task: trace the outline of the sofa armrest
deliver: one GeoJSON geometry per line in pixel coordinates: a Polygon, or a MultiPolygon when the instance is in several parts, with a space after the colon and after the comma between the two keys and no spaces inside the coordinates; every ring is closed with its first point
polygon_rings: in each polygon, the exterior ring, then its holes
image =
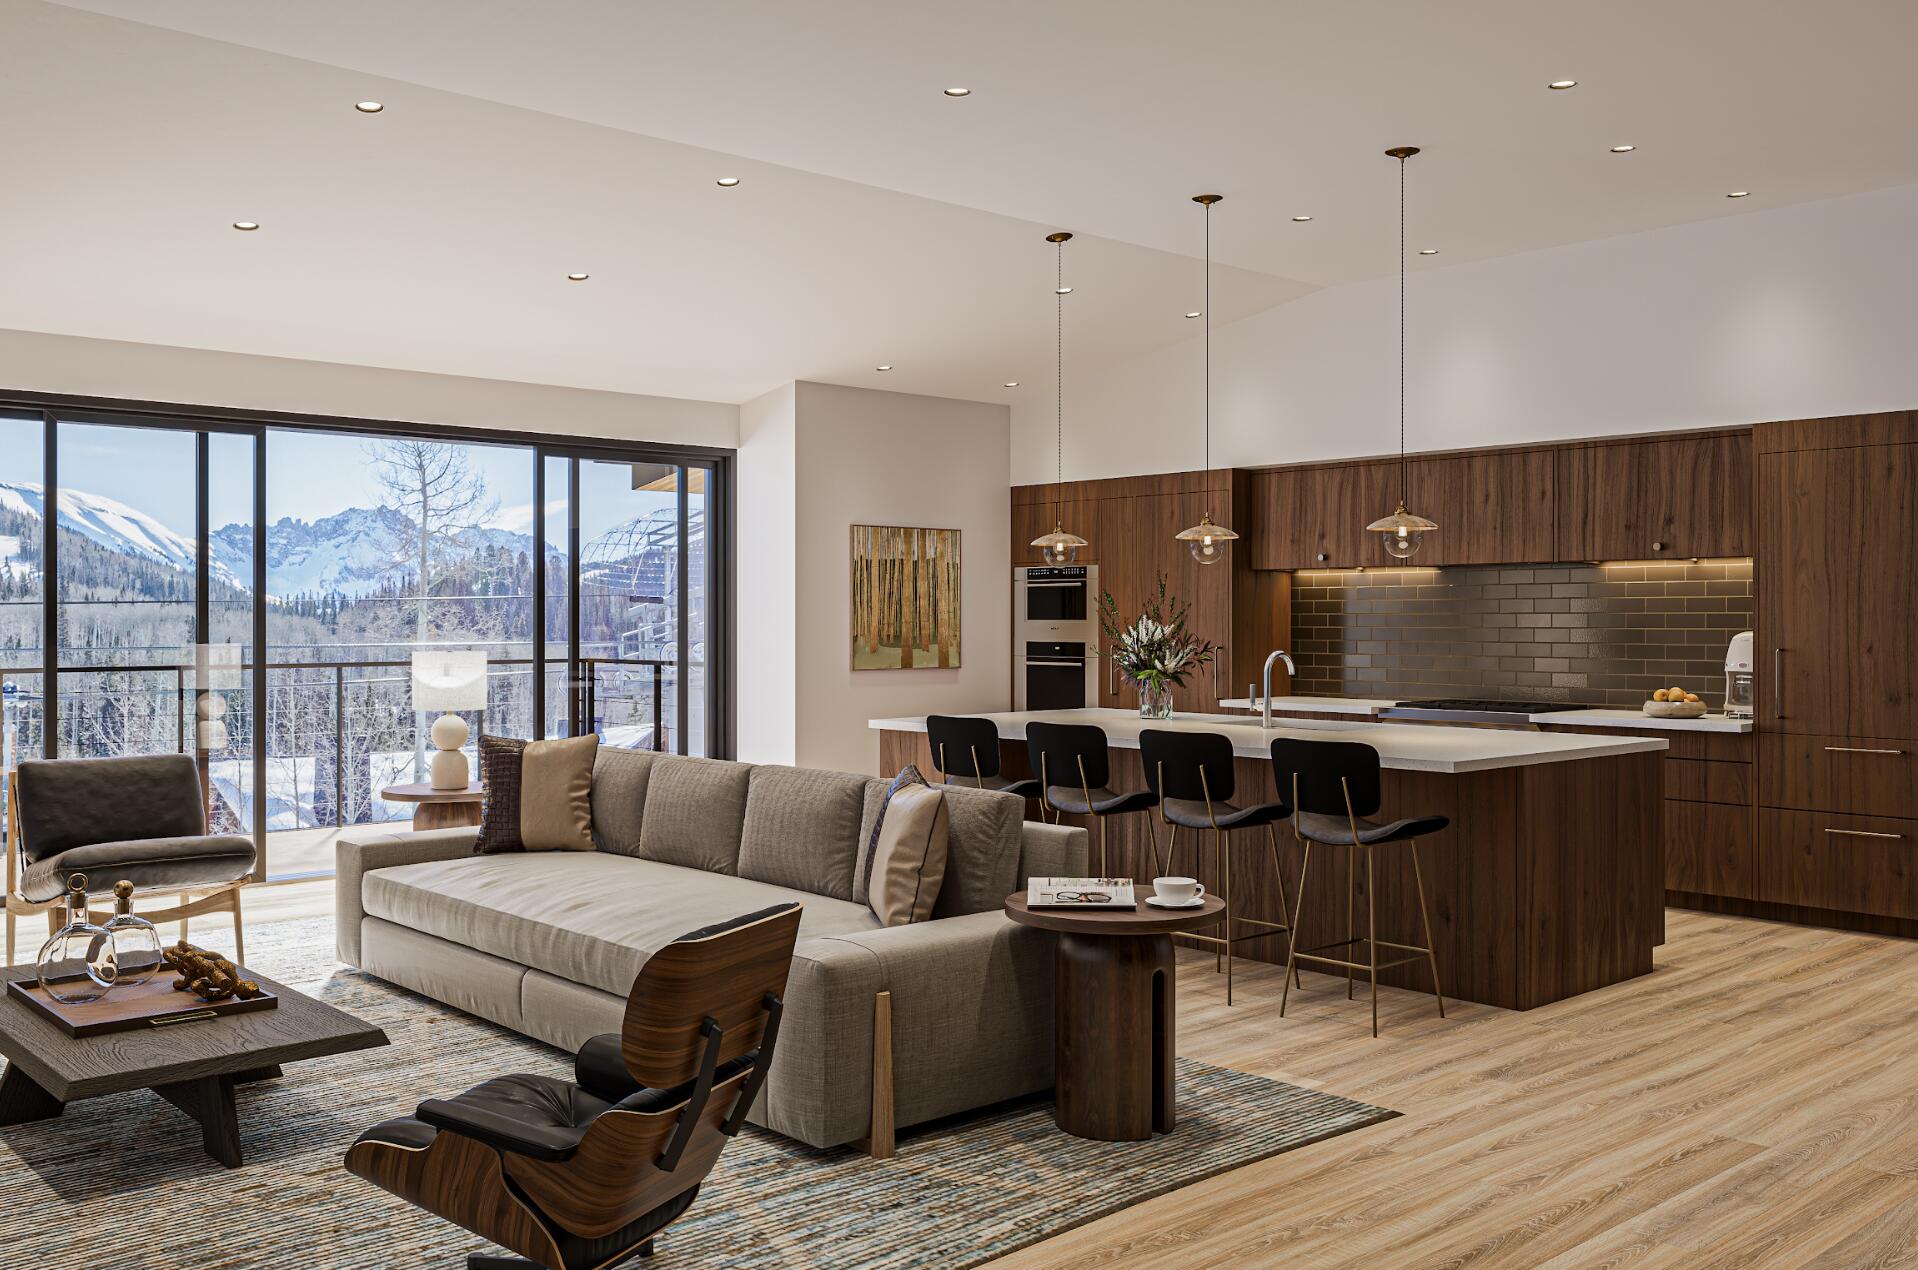
{"type": "Polygon", "coordinates": [[[1028,821],[1023,823],[1018,883],[1023,886],[1031,877],[1084,877],[1089,866],[1089,833],[1083,828],[1028,821]]]}
{"type": "Polygon", "coordinates": [[[371,830],[341,835],[336,842],[336,944],[339,959],[345,964],[359,966],[361,957],[362,881],[364,874],[375,869],[456,858],[472,854],[478,831],[470,827],[398,833],[371,830]]]}

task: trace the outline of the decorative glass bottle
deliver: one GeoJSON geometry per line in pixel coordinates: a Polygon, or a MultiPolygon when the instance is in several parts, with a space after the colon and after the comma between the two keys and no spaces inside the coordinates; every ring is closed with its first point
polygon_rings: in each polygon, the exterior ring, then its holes
{"type": "Polygon", "coordinates": [[[146,983],[161,968],[163,943],[153,923],[132,913],[133,883],[123,880],[114,885],[115,914],[104,926],[111,936],[117,969],[117,984],[130,987],[146,983]]]}
{"type": "Polygon", "coordinates": [[[41,948],[36,964],[39,983],[52,999],[65,1003],[81,1003],[96,1000],[105,995],[118,979],[113,937],[102,927],[91,923],[84,874],[74,873],[69,880],[66,923],[41,948]]]}

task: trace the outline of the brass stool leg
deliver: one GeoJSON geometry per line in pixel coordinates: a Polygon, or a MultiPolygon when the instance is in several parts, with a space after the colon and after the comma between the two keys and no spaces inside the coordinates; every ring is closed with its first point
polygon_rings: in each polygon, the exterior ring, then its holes
{"type": "Polygon", "coordinates": [[[1175,823],[1168,822],[1170,826],[1170,838],[1168,846],[1167,863],[1167,871],[1166,876],[1175,876],[1176,862],[1176,848],[1179,826],[1175,823]]]}
{"type": "MultiPolygon", "coordinates": [[[[1296,939],[1296,930],[1291,914],[1291,909],[1286,886],[1276,847],[1276,834],[1272,824],[1265,825],[1270,859],[1278,885],[1281,901],[1281,917],[1286,925],[1286,935],[1289,947],[1296,939]]],[[[1293,975],[1297,975],[1297,970],[1294,966],[1293,975]]]]}
{"type": "Polygon", "coordinates": [[[1367,866],[1368,954],[1370,973],[1372,1028],[1374,1038],[1378,1037],[1378,965],[1377,956],[1374,852],[1369,849],[1366,853],[1367,866]]]}
{"type": "Polygon", "coordinates": [[[1296,954],[1296,934],[1302,915],[1303,901],[1305,897],[1309,872],[1311,845],[1309,841],[1302,844],[1304,849],[1300,883],[1300,897],[1293,911],[1291,925],[1295,937],[1288,940],[1288,951],[1286,965],[1286,973],[1282,978],[1282,991],[1279,1016],[1284,1017],[1290,987],[1297,977],[1296,954]]]}
{"type": "MultiPolygon", "coordinates": [[[[1346,909],[1347,921],[1346,926],[1347,936],[1345,960],[1349,963],[1354,961],[1352,945],[1355,937],[1354,916],[1354,895],[1357,846],[1346,846],[1346,857],[1347,904],[1346,909]]],[[[1354,971],[1349,964],[1347,970],[1347,1000],[1353,1000],[1354,980],[1354,971]]]]}
{"type": "MultiPolygon", "coordinates": [[[[1215,974],[1224,972],[1224,952],[1221,946],[1215,944],[1215,974]]],[[[1226,908],[1224,918],[1229,934],[1230,902],[1229,887],[1223,897],[1226,903],[1226,908]]],[[[1212,835],[1212,841],[1216,854],[1218,850],[1218,835],[1215,830],[1212,835]]],[[[1203,831],[1199,831],[1202,835],[1203,842],[1203,831]]]]}
{"type": "Polygon", "coordinates": [[[1162,871],[1156,876],[1164,876],[1156,835],[1156,828],[1153,823],[1153,812],[1149,810],[1143,814],[1147,825],[1154,866],[1162,871]]]}
{"type": "Polygon", "coordinates": [[[1099,831],[1100,865],[1100,877],[1110,877],[1108,859],[1106,817],[1101,815],[1095,817],[1098,823],[1099,831]]]}
{"type": "Polygon", "coordinates": [[[1214,830],[1220,846],[1222,874],[1225,894],[1225,938],[1224,953],[1228,993],[1228,1007],[1233,1004],[1233,956],[1234,950],[1232,917],[1233,913],[1230,859],[1231,855],[1231,836],[1229,831],[1214,830]]]}
{"type": "Polygon", "coordinates": [[[1422,880],[1422,876],[1416,840],[1412,838],[1410,845],[1421,918],[1426,942],[1426,949],[1441,1018],[1445,1018],[1445,1008],[1435,954],[1435,946],[1430,926],[1422,880]]]}

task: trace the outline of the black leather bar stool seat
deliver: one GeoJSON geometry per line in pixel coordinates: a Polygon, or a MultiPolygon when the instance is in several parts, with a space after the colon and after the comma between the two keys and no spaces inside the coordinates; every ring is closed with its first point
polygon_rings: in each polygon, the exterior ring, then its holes
{"type": "Polygon", "coordinates": [[[1040,797],[1041,785],[1037,779],[1015,779],[1004,776],[1001,771],[1000,740],[996,726],[990,720],[973,716],[930,715],[927,719],[928,738],[935,765],[947,784],[955,779],[979,788],[1011,793],[1023,797],[1040,797]]]}
{"type": "MultiPolygon", "coordinates": [[[[1314,846],[1346,848],[1346,939],[1304,948],[1294,946],[1288,956],[1288,973],[1301,961],[1346,970],[1348,1000],[1352,996],[1355,972],[1370,974],[1373,1036],[1378,1036],[1377,994],[1379,970],[1423,960],[1429,967],[1440,1016],[1444,1018],[1444,1005],[1416,838],[1448,827],[1449,819],[1443,815],[1417,816],[1382,822],[1374,819],[1383,802],[1378,750],[1362,743],[1273,740],[1270,749],[1278,789],[1291,791],[1294,806],[1293,829],[1304,849],[1298,909],[1294,910],[1293,925],[1298,926],[1304,906],[1314,846]],[[1377,938],[1375,864],[1377,848],[1403,843],[1409,852],[1424,943],[1416,946],[1377,938]],[[1357,857],[1362,854],[1366,865],[1367,934],[1358,937],[1354,928],[1354,889],[1357,857]],[[1380,948],[1410,955],[1380,961],[1380,948]],[[1366,961],[1356,961],[1360,944],[1365,945],[1366,961]],[[1325,956],[1332,949],[1344,950],[1345,956],[1325,956]]],[[[1282,985],[1280,1016],[1284,1017],[1288,990],[1297,977],[1291,974],[1282,985]]]]}
{"type": "Polygon", "coordinates": [[[1228,1006],[1233,996],[1233,955],[1236,943],[1283,932],[1290,940],[1292,916],[1273,826],[1290,815],[1290,808],[1282,802],[1241,806],[1231,801],[1237,791],[1232,742],[1222,734],[1148,728],[1140,734],[1140,747],[1148,788],[1161,799],[1161,816],[1172,828],[1166,872],[1174,872],[1179,829],[1198,832],[1201,848],[1207,831],[1213,834],[1218,847],[1224,909],[1221,920],[1224,935],[1193,934],[1189,937],[1215,946],[1226,977],[1228,1006]],[[1271,866],[1277,882],[1280,922],[1246,917],[1236,907],[1232,881],[1232,830],[1264,829],[1271,866]]]}
{"type": "MultiPolygon", "coordinates": [[[[1148,812],[1159,803],[1156,791],[1119,791],[1112,789],[1108,740],[1102,729],[1092,725],[1033,722],[1026,724],[1026,740],[1032,770],[1039,774],[1044,803],[1057,814],[1087,815],[1098,821],[1100,876],[1110,876],[1106,822],[1112,816],[1148,812]]],[[[1155,865],[1159,856],[1155,833],[1150,815],[1146,819],[1155,865]]]]}
{"type": "Polygon", "coordinates": [[[1316,843],[1338,846],[1350,845],[1355,835],[1360,844],[1367,846],[1412,839],[1442,830],[1449,826],[1449,819],[1442,815],[1408,818],[1382,823],[1361,817],[1334,816],[1318,813],[1299,812],[1297,830],[1300,837],[1316,843]]]}

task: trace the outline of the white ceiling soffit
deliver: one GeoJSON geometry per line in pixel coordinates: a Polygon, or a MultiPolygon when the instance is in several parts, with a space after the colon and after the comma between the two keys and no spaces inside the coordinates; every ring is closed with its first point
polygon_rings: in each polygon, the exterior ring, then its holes
{"type": "Polygon", "coordinates": [[[1396,201],[1388,145],[1424,146],[1410,173],[1414,245],[1441,249],[1431,267],[1918,181],[1908,57],[1918,42],[1918,4],[1903,0],[1479,0],[1444,5],[1425,0],[1070,0],[649,2],[630,0],[330,0],[323,4],[235,4],[228,0],[78,0],[83,7],[332,64],[1149,247],[1195,254],[1190,193],[1222,192],[1214,244],[1220,261],[1324,287],[1392,271],[1396,201]]]}
{"type": "MultiPolygon", "coordinates": [[[[0,0],[0,153],[7,175],[0,193],[0,327],[701,399],[739,402],[795,377],[988,401],[1050,396],[1054,314],[1052,229],[1058,228],[549,115],[30,0],[0,0]],[[384,101],[381,114],[357,113],[360,99],[384,101]]],[[[1133,355],[1191,336],[1202,274],[1191,257],[1082,235],[1068,245],[1067,350],[1070,359],[1133,355]]],[[[1311,290],[1300,282],[1223,268],[1215,274],[1215,314],[1228,322],[1311,290]]]]}

